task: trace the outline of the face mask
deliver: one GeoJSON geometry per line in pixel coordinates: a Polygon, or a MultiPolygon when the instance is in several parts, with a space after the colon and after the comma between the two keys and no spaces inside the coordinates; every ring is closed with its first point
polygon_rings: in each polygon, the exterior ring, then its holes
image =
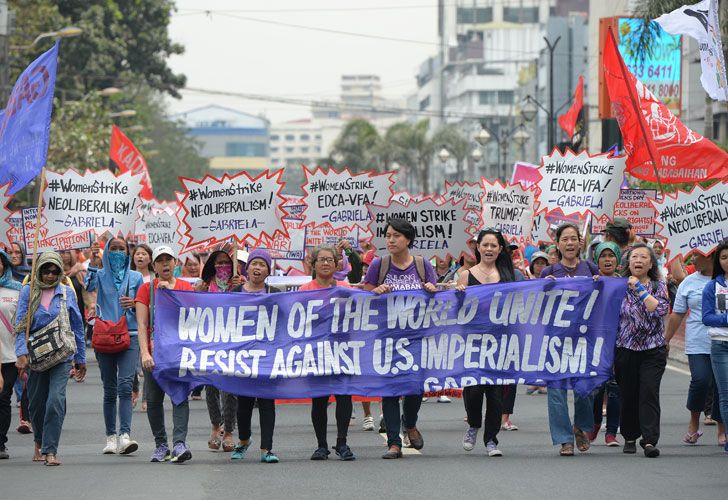
{"type": "Polygon", "coordinates": [[[126,261],[127,256],[125,252],[121,251],[109,251],[108,254],[109,263],[112,271],[116,273],[120,271],[125,267],[126,261]]]}
{"type": "Polygon", "coordinates": [[[215,266],[215,278],[222,281],[225,280],[225,281],[230,279],[232,275],[232,264],[224,264],[223,265],[215,266]]]}

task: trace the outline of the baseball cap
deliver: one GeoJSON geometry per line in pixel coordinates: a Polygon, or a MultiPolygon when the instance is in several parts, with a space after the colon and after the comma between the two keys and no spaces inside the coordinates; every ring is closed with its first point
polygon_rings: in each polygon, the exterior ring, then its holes
{"type": "Polygon", "coordinates": [[[152,258],[152,262],[155,262],[160,256],[164,255],[168,255],[175,259],[177,258],[173,250],[168,246],[157,246],[153,251],[152,258]]]}
{"type": "Polygon", "coordinates": [[[625,218],[619,217],[615,217],[613,221],[607,222],[604,231],[605,232],[616,229],[617,230],[627,230],[632,227],[631,223],[625,218]]]}

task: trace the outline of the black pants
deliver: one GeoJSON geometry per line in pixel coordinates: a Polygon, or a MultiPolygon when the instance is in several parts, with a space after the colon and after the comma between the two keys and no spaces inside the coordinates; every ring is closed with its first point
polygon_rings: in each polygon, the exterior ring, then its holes
{"type": "Polygon", "coordinates": [[[484,427],[484,441],[486,444],[491,440],[497,444],[498,443],[497,436],[501,426],[501,417],[503,413],[503,402],[502,398],[503,390],[503,386],[493,385],[476,385],[463,388],[463,399],[467,415],[468,423],[469,427],[479,428],[484,427]],[[484,420],[482,410],[484,395],[486,400],[486,410],[484,420]]]}
{"type": "Polygon", "coordinates": [[[641,445],[657,445],[660,433],[660,406],[659,395],[661,380],[665,370],[667,355],[667,349],[663,347],[642,351],[635,351],[618,347],[615,352],[615,371],[616,379],[620,389],[622,402],[620,421],[621,433],[626,441],[634,441],[642,435],[641,445]]]}
{"type": "Polygon", "coordinates": [[[257,398],[261,433],[260,449],[272,451],[273,436],[275,424],[275,400],[242,396],[238,396],[237,417],[239,437],[240,441],[246,441],[250,439],[252,433],[251,428],[252,413],[257,398]]]}
{"type": "Polygon", "coordinates": [[[510,415],[514,413],[514,408],[516,397],[517,389],[517,385],[514,384],[510,385],[506,385],[502,386],[502,413],[510,415]]]}
{"type": "Polygon", "coordinates": [[[7,441],[7,434],[10,427],[11,419],[11,399],[13,392],[13,387],[17,378],[18,372],[14,362],[9,363],[3,363],[1,366],[2,374],[4,381],[3,385],[0,389],[0,450],[5,449],[5,445],[7,441]]]}
{"type": "MultiPolygon", "coordinates": [[[[311,417],[319,448],[328,448],[326,433],[328,420],[327,411],[329,396],[312,398],[311,417]]],[[[351,395],[336,395],[336,406],[337,440],[337,447],[346,443],[349,425],[353,410],[352,399],[351,395]]]]}
{"type": "Polygon", "coordinates": [[[400,429],[403,424],[406,429],[415,428],[418,420],[418,413],[422,403],[422,394],[403,396],[402,411],[400,415],[400,397],[382,397],[382,408],[387,435],[387,446],[397,446],[401,448],[402,442],[400,435],[400,429]]]}

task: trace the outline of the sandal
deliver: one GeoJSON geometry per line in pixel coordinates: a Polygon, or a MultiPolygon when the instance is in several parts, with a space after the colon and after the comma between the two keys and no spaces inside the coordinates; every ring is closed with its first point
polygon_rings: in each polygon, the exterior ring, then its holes
{"type": "Polygon", "coordinates": [[[55,454],[47,454],[45,460],[45,465],[48,466],[60,466],[62,463],[57,458],[55,454]]]}
{"type": "Polygon", "coordinates": [[[574,434],[578,450],[583,453],[589,450],[590,446],[590,441],[585,432],[574,425],[574,434]]]}
{"type": "Polygon", "coordinates": [[[560,456],[573,456],[574,454],[574,447],[572,443],[565,443],[563,444],[562,444],[560,452],[559,451],[560,456]]]}
{"type": "Polygon", "coordinates": [[[33,462],[45,462],[46,458],[46,456],[42,454],[41,453],[41,449],[39,445],[35,444],[34,445],[34,453],[32,459],[33,462]]]}
{"type": "Polygon", "coordinates": [[[226,434],[223,439],[222,441],[222,445],[223,451],[228,452],[232,452],[235,448],[236,444],[234,440],[233,439],[232,434],[226,434]]]}
{"type": "Polygon", "coordinates": [[[698,430],[697,432],[691,433],[689,432],[684,435],[682,440],[684,444],[692,445],[696,444],[699,438],[703,435],[702,431],[698,430]]]}

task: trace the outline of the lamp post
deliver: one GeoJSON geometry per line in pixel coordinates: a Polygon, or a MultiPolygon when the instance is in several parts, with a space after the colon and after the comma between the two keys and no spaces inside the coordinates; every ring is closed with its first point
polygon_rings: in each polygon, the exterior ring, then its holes
{"type": "MultiPolygon", "coordinates": [[[[494,136],[498,147],[498,154],[499,170],[498,176],[505,183],[508,142],[511,138],[517,145],[522,147],[530,138],[530,136],[521,123],[509,131],[502,131],[500,135],[490,132],[485,123],[481,123],[481,129],[473,139],[483,148],[494,136]]],[[[476,148],[478,155],[474,150],[471,154],[471,158],[477,162],[484,155],[476,148]]]]}

